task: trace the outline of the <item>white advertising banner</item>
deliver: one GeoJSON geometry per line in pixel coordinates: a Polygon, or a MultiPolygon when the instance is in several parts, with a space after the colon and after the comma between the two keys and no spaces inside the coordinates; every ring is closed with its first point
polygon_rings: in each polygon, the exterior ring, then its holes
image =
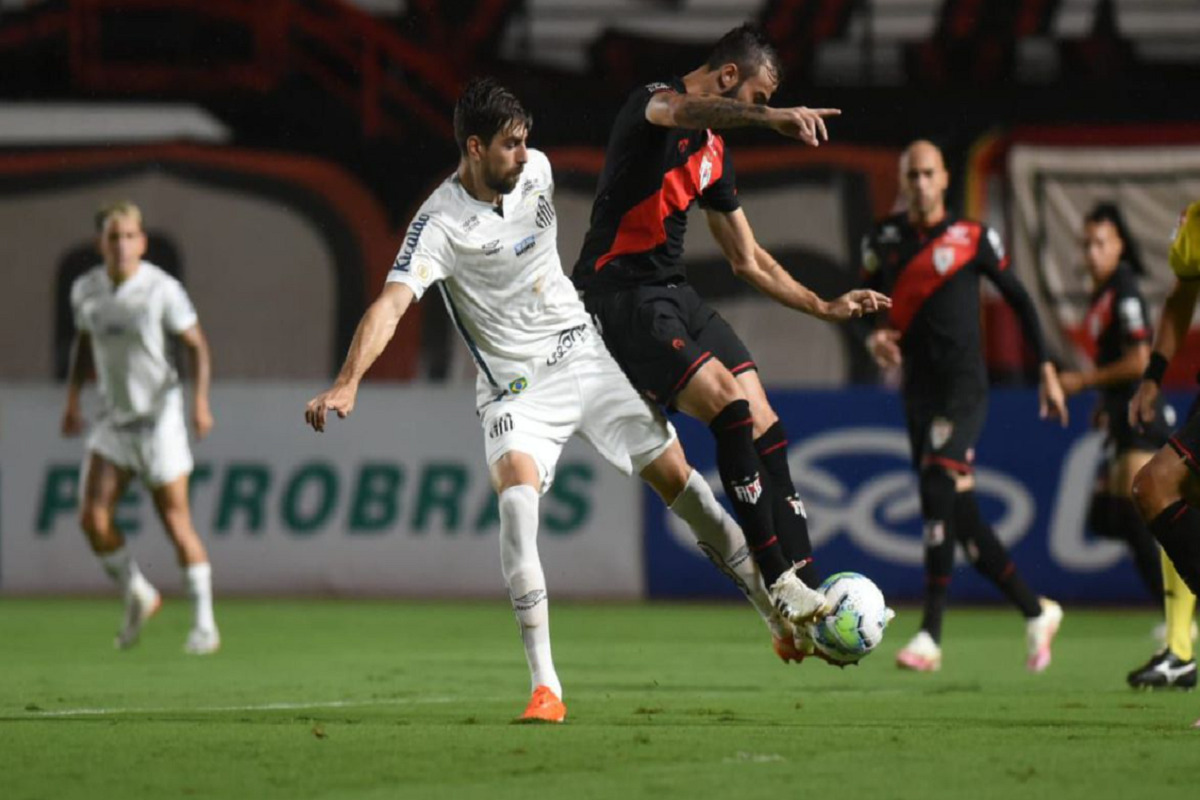
{"type": "MultiPolygon", "coordinates": [[[[197,466],[192,478],[192,517],[209,549],[217,592],[486,597],[504,593],[497,543],[499,523],[470,390],[364,387],[351,419],[332,421],[321,435],[303,426],[304,403],[323,387],[313,384],[257,384],[215,386],[212,398],[217,425],[210,437],[192,446],[197,466]]],[[[0,594],[91,593],[112,588],[79,529],[77,505],[84,439],[63,440],[58,433],[65,390],[51,385],[0,384],[0,594]]],[[[564,451],[553,486],[542,499],[539,547],[552,597],[641,597],[644,590],[639,481],[621,475],[577,439],[564,451]]],[[[120,504],[116,518],[145,574],[164,589],[179,589],[181,574],[146,489],[135,485],[120,504]]]]}

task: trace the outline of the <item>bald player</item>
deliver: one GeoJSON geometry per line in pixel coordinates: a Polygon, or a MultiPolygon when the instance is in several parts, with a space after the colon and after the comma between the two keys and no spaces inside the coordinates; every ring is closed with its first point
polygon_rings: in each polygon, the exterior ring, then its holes
{"type": "MultiPolygon", "coordinates": [[[[1167,621],[1167,646],[1144,667],[1130,674],[1130,683],[1139,686],[1192,688],[1196,685],[1196,668],[1189,629],[1195,606],[1195,595],[1200,592],[1200,514],[1196,507],[1200,494],[1198,455],[1200,451],[1200,402],[1193,403],[1185,423],[1135,476],[1132,493],[1139,511],[1175,569],[1164,569],[1167,621]],[[1143,680],[1135,684],[1134,677],[1140,674],[1143,680]]],[[[1157,416],[1163,375],[1189,330],[1200,289],[1200,201],[1192,203],[1183,213],[1169,253],[1169,262],[1177,280],[1164,305],[1148,364],[1129,408],[1130,424],[1138,429],[1151,425],[1157,416]]]]}
{"type": "Polygon", "coordinates": [[[1050,665],[1050,645],[1062,620],[1062,609],[1057,603],[1035,595],[1018,575],[1004,547],[981,514],[974,491],[973,459],[986,414],[988,384],[980,326],[980,277],[988,277],[1018,314],[1025,336],[1036,350],[1040,367],[1039,396],[1040,416],[1066,420],[1067,411],[1055,368],[1048,358],[1032,301],[1008,267],[1009,262],[997,232],[977,222],[957,218],[944,206],[949,177],[941,151],[929,141],[913,142],[900,159],[900,181],[907,205],[906,210],[878,222],[862,244],[864,284],[891,296],[893,304],[882,325],[866,336],[866,345],[880,367],[903,366],[902,390],[914,469],[918,472],[924,526],[925,601],[921,630],[896,656],[899,667],[922,672],[940,670],[942,622],[957,542],[961,543],[972,565],[999,588],[1027,620],[1027,668],[1038,673],[1050,665]]]}

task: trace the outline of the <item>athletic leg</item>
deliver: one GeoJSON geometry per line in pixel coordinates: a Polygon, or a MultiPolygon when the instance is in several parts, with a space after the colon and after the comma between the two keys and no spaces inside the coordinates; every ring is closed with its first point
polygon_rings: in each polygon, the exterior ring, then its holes
{"type": "Polygon", "coordinates": [[[188,593],[192,603],[193,621],[185,646],[185,652],[200,655],[215,653],[220,648],[220,638],[213,611],[211,568],[205,547],[193,525],[188,493],[189,474],[184,474],[150,490],[158,516],[176,551],[178,562],[183,569],[188,593]]]}

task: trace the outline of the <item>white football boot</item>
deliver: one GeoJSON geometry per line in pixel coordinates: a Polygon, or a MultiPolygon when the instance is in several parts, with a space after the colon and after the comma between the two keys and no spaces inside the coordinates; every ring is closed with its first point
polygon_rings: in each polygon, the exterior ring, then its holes
{"type": "Polygon", "coordinates": [[[160,610],[162,603],[161,594],[146,582],[145,588],[139,591],[130,589],[125,598],[125,614],[123,624],[114,641],[114,646],[121,650],[129,649],[138,643],[143,625],[160,610]]]}
{"type": "Polygon", "coordinates": [[[194,628],[190,631],[184,646],[185,653],[195,655],[205,655],[217,652],[221,644],[218,630],[214,627],[209,629],[203,628],[194,628]]]}
{"type": "Polygon", "coordinates": [[[939,645],[927,631],[921,630],[899,651],[896,657],[896,663],[899,668],[919,672],[934,672],[941,670],[942,660],[942,653],[939,645]]]}
{"type": "Polygon", "coordinates": [[[824,594],[805,585],[792,569],[781,574],[768,590],[769,595],[775,607],[783,617],[796,626],[821,619],[829,612],[824,594]]]}
{"type": "Polygon", "coordinates": [[[1063,616],[1062,607],[1057,603],[1044,597],[1039,599],[1042,609],[1041,614],[1027,621],[1027,644],[1028,652],[1027,667],[1030,672],[1039,673],[1045,670],[1051,663],[1051,645],[1060,627],[1063,616]]]}

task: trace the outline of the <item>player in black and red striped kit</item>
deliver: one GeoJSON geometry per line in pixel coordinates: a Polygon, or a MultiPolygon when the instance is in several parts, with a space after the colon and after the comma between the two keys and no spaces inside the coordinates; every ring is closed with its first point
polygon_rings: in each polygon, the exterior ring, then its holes
{"type": "Polygon", "coordinates": [[[1026,337],[1036,350],[1040,367],[1039,395],[1041,415],[1067,419],[1063,395],[1054,366],[1047,360],[1042,335],[1031,299],[1011,271],[998,233],[977,222],[956,218],[944,208],[948,177],[940,149],[926,141],[910,144],[900,161],[900,178],[909,209],[879,222],[863,243],[865,285],[888,293],[893,298],[887,326],[869,335],[867,345],[880,366],[903,365],[902,389],[914,468],[918,471],[925,530],[925,607],[920,631],[896,657],[899,667],[929,672],[941,668],[940,640],[946,593],[954,563],[955,541],[961,542],[972,564],[999,587],[1027,619],[1029,669],[1041,672],[1050,662],[1050,643],[1063,615],[1057,603],[1035,596],[1016,572],[1003,545],[981,515],[973,489],[974,447],[985,421],[988,385],[980,323],[980,277],[988,277],[1017,313],[1026,337]]]}
{"type": "MultiPolygon", "coordinates": [[[[753,358],[729,325],[703,302],[689,284],[681,261],[687,209],[697,200],[705,211],[710,229],[737,275],[784,305],[827,319],[843,320],[886,307],[886,296],[860,289],[827,302],[797,282],[757,242],[739,206],[732,158],[716,128],[763,126],[815,146],[827,135],[822,117],[838,113],[833,109],[770,108],[766,104],[778,86],[779,58],[760,31],[744,25],[722,37],[705,65],[684,76],[639,88],[629,96],[613,124],[587,234],[573,277],[609,348],[636,388],[657,402],[674,407],[708,424],[716,439],[718,467],[726,491],[776,605],[794,623],[824,614],[824,597],[809,586],[816,581],[803,505],[795,490],[787,462],[786,435],[763,390],[753,358]]],[[[776,641],[776,651],[787,660],[797,655],[790,643],[776,641]]]]}

